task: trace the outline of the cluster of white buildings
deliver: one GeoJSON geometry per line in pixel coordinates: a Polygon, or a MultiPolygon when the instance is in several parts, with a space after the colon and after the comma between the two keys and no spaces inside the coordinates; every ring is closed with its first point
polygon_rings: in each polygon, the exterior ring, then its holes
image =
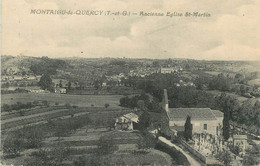
{"type": "Polygon", "coordinates": [[[30,81],[34,80],[38,80],[36,81],[40,80],[41,76],[29,75],[23,75],[25,76],[19,75],[7,75],[9,76],[5,75],[2,75],[1,78],[2,81],[17,81],[28,80],[32,80],[30,81]]]}

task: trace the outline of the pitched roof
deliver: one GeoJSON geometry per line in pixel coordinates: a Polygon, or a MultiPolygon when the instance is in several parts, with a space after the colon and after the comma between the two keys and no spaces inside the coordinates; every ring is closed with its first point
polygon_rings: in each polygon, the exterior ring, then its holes
{"type": "Polygon", "coordinates": [[[170,120],[186,120],[187,116],[190,116],[191,118],[191,120],[216,120],[216,117],[212,110],[209,108],[169,108],[169,112],[168,113],[170,120]]]}
{"type": "Polygon", "coordinates": [[[184,131],[185,127],[183,126],[170,126],[170,129],[177,131],[180,131],[178,132],[183,131],[184,131]]]}
{"type": "Polygon", "coordinates": [[[216,117],[223,117],[224,115],[224,113],[218,110],[211,110],[215,116],[216,117]]]}
{"type": "Polygon", "coordinates": [[[247,135],[233,135],[233,139],[240,140],[242,140],[247,139],[247,135]]]}
{"type": "Polygon", "coordinates": [[[129,113],[122,116],[134,122],[138,123],[138,119],[139,119],[138,115],[137,115],[134,113],[129,113]]]}

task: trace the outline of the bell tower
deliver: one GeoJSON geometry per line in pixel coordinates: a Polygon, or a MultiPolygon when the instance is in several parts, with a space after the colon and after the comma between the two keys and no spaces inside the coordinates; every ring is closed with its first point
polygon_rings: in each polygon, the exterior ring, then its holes
{"type": "Polygon", "coordinates": [[[168,104],[169,106],[168,102],[168,98],[167,89],[164,89],[164,94],[162,102],[163,106],[163,107],[167,113],[169,111],[169,107],[168,104]]]}

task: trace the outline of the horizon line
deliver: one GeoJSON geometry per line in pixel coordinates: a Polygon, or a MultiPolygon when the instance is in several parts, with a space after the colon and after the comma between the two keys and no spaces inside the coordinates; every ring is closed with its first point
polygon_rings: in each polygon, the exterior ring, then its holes
{"type": "Polygon", "coordinates": [[[75,56],[63,57],[59,57],[41,56],[37,56],[19,55],[8,55],[4,54],[3,56],[1,53],[1,57],[4,56],[19,57],[23,57],[38,58],[47,57],[51,59],[73,59],[71,58],[80,59],[133,59],[140,60],[144,59],[153,60],[166,60],[170,59],[175,60],[187,60],[204,61],[224,61],[228,62],[228,61],[245,62],[260,62],[260,60],[244,60],[234,59],[230,60],[224,59],[217,59],[213,60],[207,59],[201,59],[183,58],[159,58],[161,59],[155,58],[149,58],[145,57],[141,58],[121,57],[89,57],[75,56]]]}

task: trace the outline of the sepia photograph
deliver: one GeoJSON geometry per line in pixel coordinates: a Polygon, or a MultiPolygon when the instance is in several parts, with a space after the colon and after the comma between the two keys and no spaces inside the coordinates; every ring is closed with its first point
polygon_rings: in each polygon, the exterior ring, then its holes
{"type": "Polygon", "coordinates": [[[187,1],[179,0],[21,0],[1,0],[1,73],[0,166],[180,166],[260,166],[260,19],[260,0],[191,0],[187,1]]]}

